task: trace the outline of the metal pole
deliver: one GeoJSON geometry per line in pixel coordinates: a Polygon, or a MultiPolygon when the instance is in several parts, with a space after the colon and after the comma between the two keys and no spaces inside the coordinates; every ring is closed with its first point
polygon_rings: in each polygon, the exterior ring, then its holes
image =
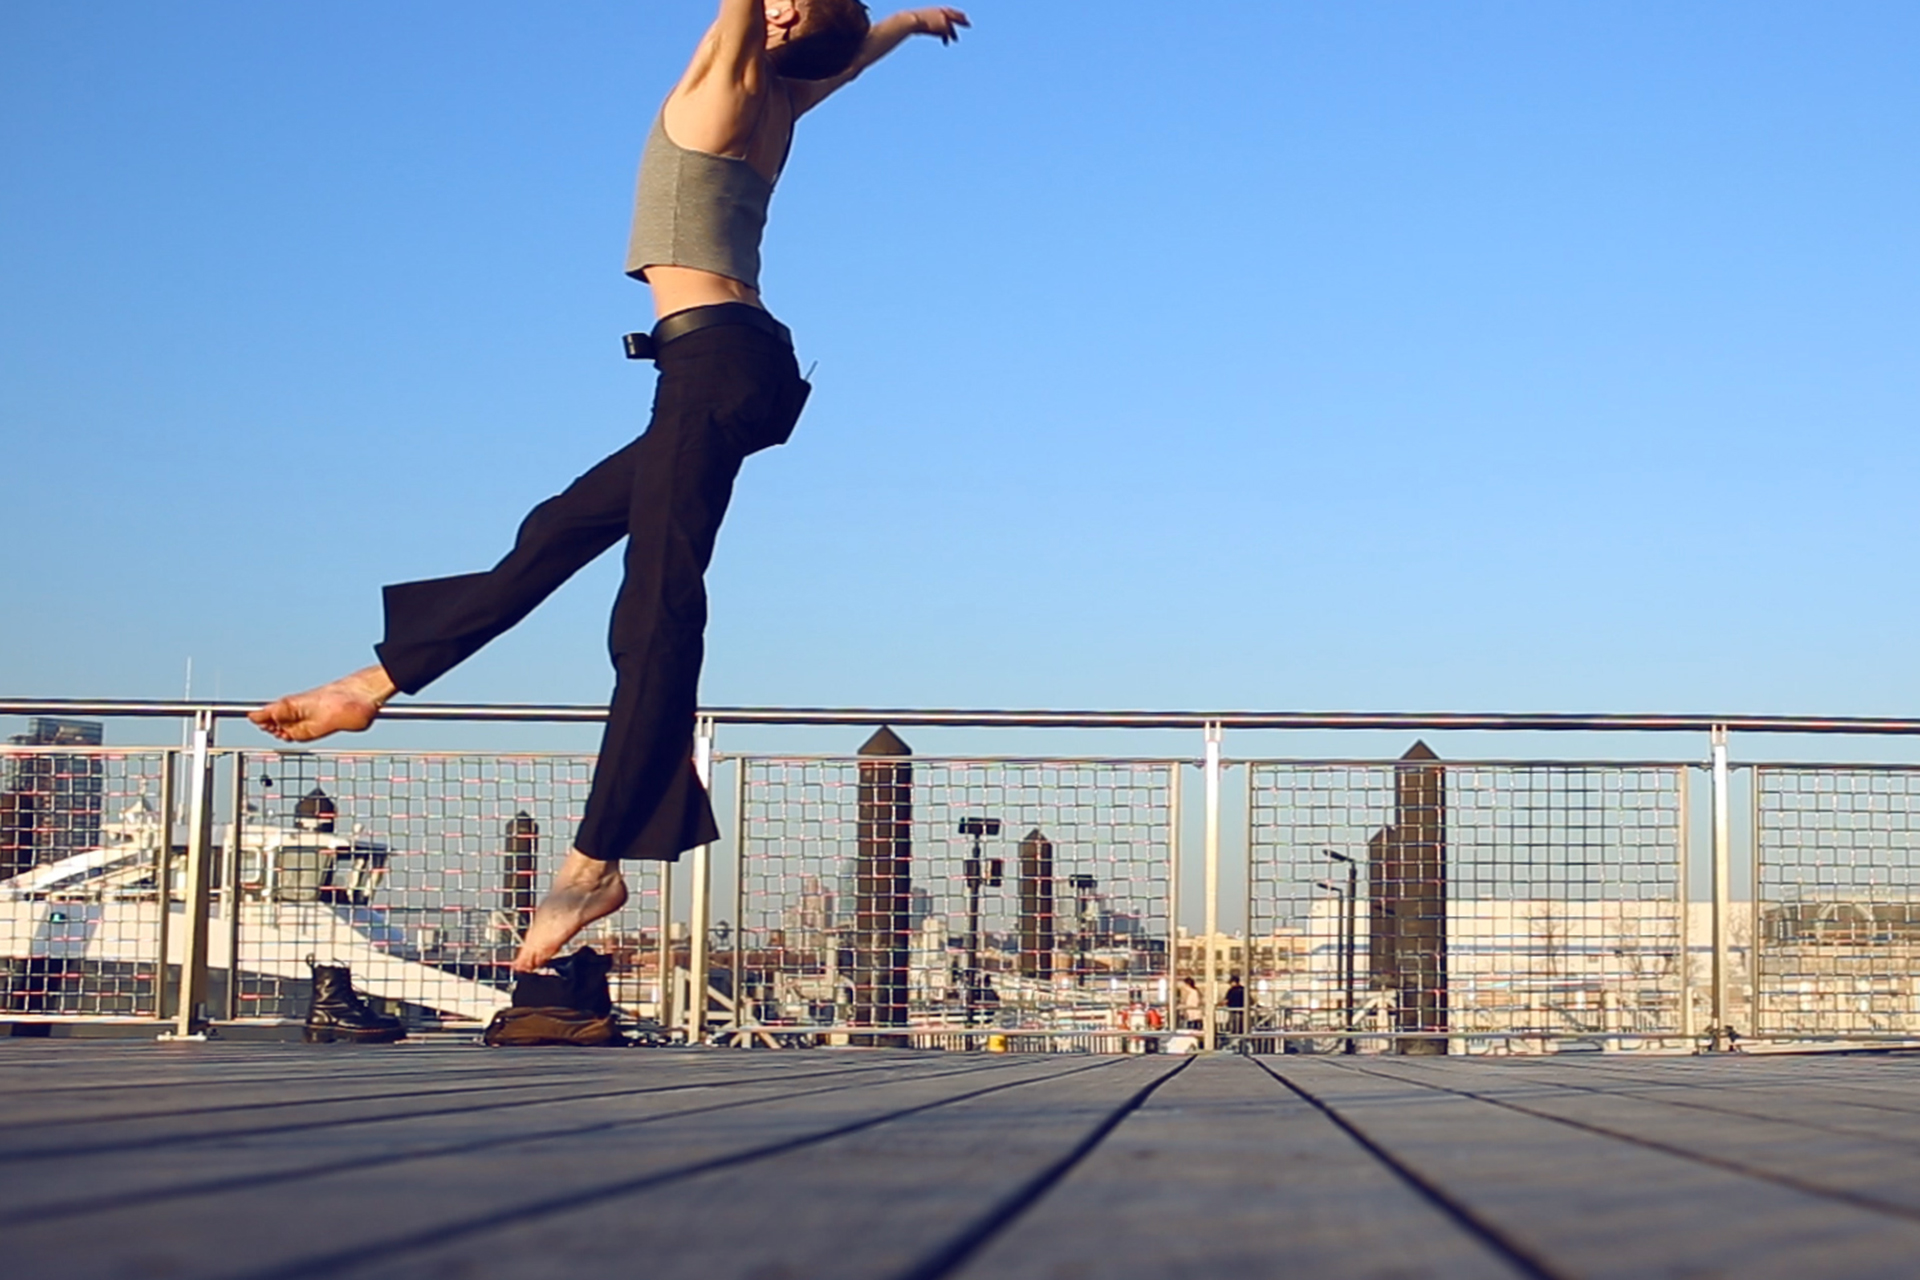
{"type": "Polygon", "coordinates": [[[745,759],[736,759],[734,763],[736,775],[733,832],[734,881],[735,887],[733,916],[734,926],[732,937],[732,976],[735,1006],[734,1024],[737,1028],[748,1025],[744,1006],[747,976],[744,959],[747,935],[746,923],[745,856],[745,815],[747,796],[745,759]]]}
{"type": "Polygon", "coordinates": [[[1179,996],[1181,975],[1179,961],[1179,924],[1181,857],[1181,763],[1171,761],[1168,765],[1169,860],[1167,938],[1168,955],[1167,966],[1166,1025],[1170,1030],[1185,1030],[1179,1026],[1179,996]]]}
{"type": "Polygon", "coordinates": [[[1219,998],[1216,941],[1218,929],[1218,891],[1220,833],[1222,729],[1217,722],[1205,726],[1204,782],[1205,786],[1205,931],[1204,1006],[1202,1048],[1210,1053],[1217,1048],[1217,1003],[1219,998]]]}
{"type": "Polygon", "coordinates": [[[657,944],[656,949],[657,979],[656,1020],[664,1032],[674,1026],[674,973],[671,931],[672,917],[672,862],[657,862],[658,890],[657,944]]]}
{"type": "Polygon", "coordinates": [[[207,978],[213,778],[212,758],[215,718],[211,711],[203,708],[195,714],[188,763],[189,809],[186,883],[184,893],[186,907],[184,944],[173,1039],[203,1038],[206,1021],[207,978]]]}
{"type": "Polygon", "coordinates": [[[1691,935],[1690,916],[1692,897],[1692,881],[1690,865],[1691,835],[1690,768],[1683,766],[1677,770],[1678,792],[1678,889],[1679,905],[1678,953],[1681,1034],[1690,1041],[1696,1034],[1696,1019],[1693,1004],[1693,986],[1691,978],[1691,935]]]}
{"type": "MultiPolygon", "coordinates": [[[[980,875],[977,870],[968,877],[969,902],[967,948],[967,969],[965,985],[965,1024],[970,1027],[974,1025],[976,1012],[978,983],[978,935],[979,931],[980,875]]],[[[975,863],[977,868],[979,840],[976,836],[975,842],[976,852],[975,863]]]]}
{"type": "MultiPolygon", "coordinates": [[[[710,845],[703,845],[693,851],[690,914],[690,953],[689,976],[690,994],[686,1016],[687,1040],[689,1044],[699,1044],[704,1040],[708,1003],[710,903],[711,887],[710,845]]],[[[709,787],[714,743],[714,727],[711,720],[703,718],[697,722],[694,747],[694,765],[703,787],[709,787]]]]}
{"type": "Polygon", "coordinates": [[[159,807],[159,838],[155,858],[155,897],[158,908],[157,951],[153,995],[153,1016],[158,1020],[166,1019],[171,1006],[166,996],[171,969],[169,949],[170,937],[172,854],[175,796],[175,771],[177,751],[169,749],[162,752],[159,807]]]}
{"type": "MultiPolygon", "coordinates": [[[[1560,713],[1141,711],[772,707],[709,707],[699,714],[713,724],[810,726],[891,724],[975,728],[1147,728],[1181,730],[1211,726],[1241,729],[1304,730],[1604,732],[1696,733],[1715,728],[1752,733],[1920,736],[1920,718],[1560,713]]],[[[177,718],[204,712],[217,718],[242,719],[255,709],[253,704],[99,699],[0,698],[0,716],[83,716],[177,718]]],[[[526,705],[409,703],[385,708],[383,720],[602,724],[607,717],[606,705],[526,705]]]]}
{"type": "Polygon", "coordinates": [[[1755,766],[1750,771],[1750,886],[1748,978],[1748,1016],[1747,1035],[1758,1036],[1764,1033],[1762,999],[1762,947],[1763,943],[1762,918],[1762,770],[1755,766]]]}
{"type": "Polygon", "coordinates": [[[245,754],[237,751],[232,757],[230,775],[231,780],[232,814],[225,856],[222,897],[223,923],[225,928],[227,961],[225,990],[223,1000],[223,1019],[229,1021],[236,1019],[239,1011],[240,965],[239,960],[240,926],[239,920],[242,894],[241,851],[245,785],[245,754]]]}
{"type": "Polygon", "coordinates": [[[1729,950],[1730,790],[1726,728],[1718,725],[1711,734],[1711,761],[1713,790],[1712,941],[1712,1009],[1711,1048],[1717,1051],[1727,1048],[1729,950]]]}
{"type": "MultiPolygon", "coordinates": [[[[1256,905],[1257,898],[1255,882],[1257,860],[1255,855],[1257,786],[1256,768],[1250,763],[1246,768],[1241,811],[1244,816],[1244,831],[1242,849],[1245,870],[1243,878],[1244,892],[1242,904],[1247,943],[1243,952],[1245,969],[1242,985],[1250,992],[1254,986],[1254,939],[1256,935],[1256,905]]],[[[1243,1033],[1251,1026],[1251,1008],[1242,1015],[1241,1024],[1243,1033]]],[[[1270,934],[1277,931],[1277,922],[1271,922],[1270,934]]],[[[1279,1048],[1285,1049],[1284,1037],[1276,1043],[1279,1048]]],[[[1276,1027],[1281,1019],[1275,1018],[1276,1027]]]]}
{"type": "Polygon", "coordinates": [[[1348,860],[1348,882],[1344,906],[1343,967],[1344,993],[1344,1021],[1348,1036],[1344,1048],[1345,1054],[1352,1055],[1358,1051],[1353,1037],[1354,1021],[1357,880],[1357,865],[1348,860]]]}

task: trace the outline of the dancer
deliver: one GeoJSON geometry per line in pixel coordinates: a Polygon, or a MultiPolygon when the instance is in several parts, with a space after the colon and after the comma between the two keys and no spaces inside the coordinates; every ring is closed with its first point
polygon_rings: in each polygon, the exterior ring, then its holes
{"type": "Polygon", "coordinates": [[[719,837],[711,803],[690,762],[707,605],[703,579],[739,467],[747,455],[788,440],[807,397],[787,330],[764,309],[759,292],[759,250],[771,192],[788,155],[795,121],[914,34],[953,41],[969,20],[957,8],[906,10],[873,24],[858,0],[722,0],[715,20],[653,123],[643,155],[626,271],[652,288],[657,324],[640,347],[660,369],[648,431],[529,513],[509,554],[491,571],[385,587],[385,639],[375,647],[378,664],[251,712],[251,721],[282,741],[304,742],[369,727],[395,693],[414,694],[516,623],[581,567],[626,537],[625,570],[609,633],[617,682],[583,822],[513,961],[520,972],[540,968],[586,925],[619,909],[627,899],[620,859],[668,860],[719,837]]]}

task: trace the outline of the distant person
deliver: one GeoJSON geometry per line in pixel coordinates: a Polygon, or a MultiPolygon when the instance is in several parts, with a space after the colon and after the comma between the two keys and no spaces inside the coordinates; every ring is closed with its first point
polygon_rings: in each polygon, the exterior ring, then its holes
{"type": "Polygon", "coordinates": [[[1236,972],[1230,976],[1229,983],[1223,998],[1223,1003],[1228,1012],[1228,1034],[1234,1036],[1245,1035],[1246,1022],[1247,992],[1236,972]]]}
{"type": "Polygon", "coordinates": [[[788,331],[765,310],[759,292],[760,247],[770,196],[788,156],[796,120],[914,34],[952,42],[969,20],[956,8],[936,7],[900,12],[874,25],[857,0],[722,0],[717,16],[652,125],[643,156],[626,271],[651,287],[657,322],[649,342],[660,373],[649,429],[526,517],[512,551],[488,572],[389,586],[384,591],[386,626],[377,664],[252,712],[253,722],[282,741],[305,742],[369,727],[396,692],[415,694],[520,620],[583,566],[625,538],[625,574],[613,612],[609,645],[617,678],[599,759],[579,830],[513,961],[515,970],[530,971],[550,960],[582,927],[619,909],[627,899],[620,859],[671,861],[719,836],[709,797],[690,763],[707,608],[703,579],[739,468],[747,455],[788,440],[811,388],[800,376],[788,331]]]}
{"type": "Polygon", "coordinates": [[[1188,1030],[1202,1030],[1204,999],[1193,977],[1182,978],[1176,992],[1177,1012],[1180,1028],[1188,1030]]]}

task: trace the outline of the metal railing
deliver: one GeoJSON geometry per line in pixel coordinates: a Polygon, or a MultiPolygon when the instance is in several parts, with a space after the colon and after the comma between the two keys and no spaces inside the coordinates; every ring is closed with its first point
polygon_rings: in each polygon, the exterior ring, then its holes
{"type": "MultiPolygon", "coordinates": [[[[1920,1041],[1920,766],[1734,764],[1731,734],[1920,735],[1920,721],[1872,718],[729,708],[701,713],[695,760],[733,821],[729,837],[672,865],[629,868],[630,904],[582,938],[615,958],[615,998],[629,1012],[700,1040],[1119,1050],[1235,1046],[1258,1051],[1531,1052],[1582,1044],[1619,1048],[1729,1047],[1739,1041],[1920,1041]],[[1440,760],[1422,747],[1395,759],[1274,759],[1226,754],[1227,738],[1265,730],[1695,734],[1707,749],[1701,760],[1440,760]],[[720,753],[722,726],[1190,730],[1197,752],[1176,757],[916,756],[889,734],[846,756],[720,753]],[[1735,900],[1736,790],[1752,858],[1748,900],[1735,900]]],[[[508,962],[554,862],[569,847],[594,760],[581,753],[240,749],[216,745],[218,723],[245,715],[245,704],[0,699],[0,716],[179,719],[187,728],[181,748],[116,747],[25,735],[0,753],[0,1020],[154,1020],[187,1037],[218,1023],[298,1019],[308,960],[348,962],[358,984],[422,1027],[472,1027],[507,1002],[508,962]]],[[[390,706],[387,720],[559,724],[601,721],[599,707],[390,706]]]]}
{"type": "Polygon", "coordinates": [[[1249,765],[1250,826],[1248,968],[1254,1004],[1269,1014],[1255,1031],[1346,1039],[1392,1034],[1522,1042],[1586,1038],[1664,1040],[1690,1035],[1685,974],[1688,767],[1684,764],[1458,763],[1419,758],[1389,764],[1266,762],[1249,765]]]}

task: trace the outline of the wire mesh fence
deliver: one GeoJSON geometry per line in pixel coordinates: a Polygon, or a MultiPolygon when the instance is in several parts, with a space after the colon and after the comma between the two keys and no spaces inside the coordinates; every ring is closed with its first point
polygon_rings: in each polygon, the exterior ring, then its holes
{"type": "Polygon", "coordinates": [[[168,837],[164,778],[170,756],[165,750],[128,751],[99,748],[98,725],[71,727],[73,722],[36,720],[31,731],[0,747],[0,1011],[60,1017],[156,1017],[166,982],[166,915],[161,888],[168,837]]]}
{"type": "Polygon", "coordinates": [[[751,758],[740,761],[741,841],[735,931],[715,963],[738,992],[740,1022],[763,1028],[810,1028],[897,1043],[977,1043],[977,1033],[1106,1043],[1124,1030],[1161,1031],[1168,1025],[1170,943],[1173,935],[1177,766],[1166,762],[906,759],[895,740],[888,755],[860,758],[751,758]]]}
{"type": "MultiPolygon", "coordinates": [[[[1716,721],[1711,764],[1441,761],[1421,747],[1400,760],[1218,762],[1210,723],[1207,759],[917,758],[884,730],[860,757],[727,756],[718,767],[736,836],[690,861],[676,902],[662,865],[628,866],[629,904],[580,939],[614,956],[614,998],[628,1014],[768,1042],[873,1041],[956,1048],[1177,1049],[1212,1028],[1244,1049],[1548,1050],[1571,1041],[1673,1047],[1699,1036],[1920,1042],[1920,894],[1915,887],[1920,766],[1733,765],[1716,721]],[[1241,851],[1241,807],[1215,784],[1244,770],[1246,885],[1217,895],[1225,929],[1193,932],[1207,907],[1196,860],[1181,909],[1181,777],[1209,781],[1186,824],[1231,866],[1241,851]],[[1737,874],[1687,890],[1690,776],[1711,781],[1711,864],[1721,870],[1751,835],[1752,894],[1737,874]],[[1195,986],[1211,958],[1221,981],[1212,1012],[1195,986]],[[1751,825],[1720,810],[1751,784],[1751,825]]],[[[107,704],[10,704],[30,722],[0,751],[0,1034],[46,1020],[167,1019],[180,1035],[223,1019],[301,1019],[310,961],[346,963],[357,985],[422,1028],[469,1028],[506,1003],[510,960],[579,820],[595,761],[583,753],[237,750],[212,745],[217,710],[156,704],[135,714],[187,714],[189,746],[108,748],[99,722],[49,718],[107,704]]],[[[1741,729],[1907,734],[1920,722],[1764,722],[1741,729]]],[[[1526,718],[1475,717],[1472,728],[1538,728],[1526,718]]],[[[910,721],[958,725],[973,713],[905,713],[910,721]]],[[[1655,717],[1627,726],[1663,732],[1698,724],[1655,717]]],[[[1115,727],[1164,727],[1160,717],[1121,713],[1115,727]]],[[[1031,728],[1095,718],[1033,712],[1031,728]]],[[[1608,727],[1604,718],[1563,717],[1550,727],[1608,727]]],[[[847,712],[806,712],[807,722],[856,723],[847,712]]],[[[981,725],[1027,724],[1028,713],[992,713],[981,725]]],[[[444,718],[494,718],[484,708],[437,711],[444,718]]]]}
{"type": "Polygon", "coordinates": [[[1418,747],[1394,763],[1256,763],[1250,766],[1249,927],[1244,954],[1244,1034],[1304,1048],[1381,1047],[1398,1037],[1402,1052],[1441,1051],[1451,1037],[1499,1041],[1680,1036],[1688,1029],[1685,888],[1687,794],[1685,766],[1442,763],[1418,747]]]}
{"type": "MultiPolygon", "coordinates": [[[[235,1018],[296,1018],[304,1014],[309,962],[346,964],[363,991],[402,1010],[414,1027],[480,1022],[508,1003],[510,963],[555,866],[570,848],[592,775],[593,756],[544,754],[348,753],[289,751],[238,755],[241,822],[217,834],[222,850],[212,930],[213,1003],[235,1018]]],[[[590,926],[578,940],[612,957],[615,1002],[634,1016],[653,1016],[659,1007],[663,920],[660,868],[636,863],[626,868],[631,895],[622,910],[590,926]]]]}
{"type": "Polygon", "coordinates": [[[1896,768],[1760,766],[1754,769],[1755,920],[1754,1033],[1769,1036],[1871,1038],[1920,1035],[1920,769],[1896,768]]]}

